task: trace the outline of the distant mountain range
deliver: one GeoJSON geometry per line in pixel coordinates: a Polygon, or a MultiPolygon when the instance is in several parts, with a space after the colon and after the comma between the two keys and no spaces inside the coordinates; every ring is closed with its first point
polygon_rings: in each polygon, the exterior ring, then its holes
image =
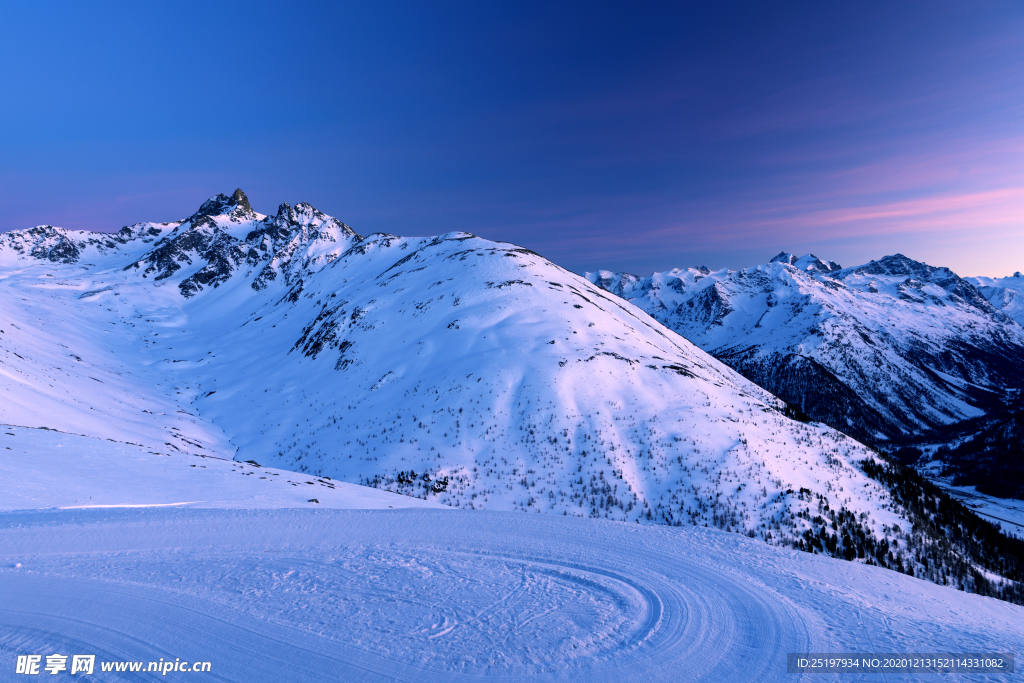
{"type": "MultiPolygon", "coordinates": [[[[851,269],[807,255],[780,254],[764,264],[736,271],[699,269],[675,270],[644,277],[606,271],[586,274],[588,280],[640,307],[656,319],[811,417],[886,450],[968,439],[993,417],[1000,417],[1020,400],[1024,382],[1024,328],[1013,318],[1022,299],[1017,289],[1024,281],[1018,277],[995,280],[961,278],[947,268],[938,268],[895,254],[851,269]]],[[[961,476],[971,479],[972,467],[959,469],[961,476]]]]}
{"type": "Polygon", "coordinates": [[[965,279],[975,285],[978,289],[992,305],[1022,325],[1024,325],[1024,276],[1018,271],[1011,277],[998,278],[978,277],[969,277],[965,279]]]}
{"type": "Polygon", "coordinates": [[[609,274],[584,279],[523,248],[458,232],[434,237],[364,236],[307,204],[281,205],[274,216],[259,215],[241,191],[211,198],[184,221],[135,224],[106,235],[44,226],[0,235],[0,361],[1,421],[139,444],[160,453],[185,452],[228,457],[364,484],[464,507],[720,528],[774,543],[877,564],[978,591],[993,590],[979,568],[1024,579],[1024,560],[1000,533],[844,433],[805,419],[826,410],[827,396],[800,402],[783,380],[797,378],[812,389],[822,376],[847,415],[866,420],[878,438],[914,434],[981,413],[1004,399],[1003,383],[1022,349],[1020,328],[969,284],[950,273],[896,256],[855,270],[788,255],[741,273],[678,270],[646,280],[609,274]],[[948,350],[952,336],[921,335],[952,315],[967,343],[948,350]],[[863,368],[860,376],[821,371],[839,358],[863,368]],[[896,393],[886,401],[867,390],[887,373],[896,393]],[[936,545],[954,526],[970,533],[936,545]],[[726,343],[729,330],[742,330],[743,343],[726,343]],[[741,372],[728,367],[698,346],[707,347],[741,372]],[[652,316],[604,289],[651,310],[652,316]],[[691,320],[703,336],[679,324],[691,320]]]}

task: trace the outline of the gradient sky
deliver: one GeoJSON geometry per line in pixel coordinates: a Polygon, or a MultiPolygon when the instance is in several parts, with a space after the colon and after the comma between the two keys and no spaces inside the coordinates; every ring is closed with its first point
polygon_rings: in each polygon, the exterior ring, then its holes
{"type": "Polygon", "coordinates": [[[571,270],[615,269],[641,273],[686,266],[741,267],[763,262],[781,250],[814,254],[850,266],[897,251],[965,275],[1003,276],[1024,268],[1024,6],[1019,2],[821,3],[608,3],[500,2],[228,3],[210,1],[163,3],[5,3],[0,27],[0,231],[48,223],[76,229],[112,230],[137,221],[183,219],[210,195],[243,187],[257,211],[273,213],[280,202],[307,201],[362,231],[427,236],[459,229],[528,246],[571,270]]]}

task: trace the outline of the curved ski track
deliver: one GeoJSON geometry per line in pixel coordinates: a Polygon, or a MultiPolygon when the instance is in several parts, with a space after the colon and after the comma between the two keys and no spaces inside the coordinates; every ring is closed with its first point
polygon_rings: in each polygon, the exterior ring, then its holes
{"type": "MultiPolygon", "coordinates": [[[[443,511],[278,511],[149,509],[18,512],[0,514],[0,649],[10,653],[97,654],[97,661],[204,660],[213,664],[204,681],[398,680],[765,681],[799,678],[785,673],[786,652],[845,651],[873,642],[877,651],[1019,650],[1024,641],[1017,628],[1024,610],[867,567],[776,549],[734,534],[520,514],[443,511]],[[863,589],[873,580],[882,593],[863,589]],[[962,617],[964,604],[976,621],[962,617]]],[[[170,674],[168,680],[198,678],[189,673],[170,674]]],[[[5,664],[0,680],[14,671],[5,664]]]]}

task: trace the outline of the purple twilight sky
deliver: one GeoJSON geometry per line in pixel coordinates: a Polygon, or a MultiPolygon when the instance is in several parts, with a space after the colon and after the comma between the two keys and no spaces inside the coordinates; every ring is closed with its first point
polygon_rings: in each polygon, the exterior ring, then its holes
{"type": "Polygon", "coordinates": [[[1002,276],[1024,268],[1024,5],[1017,2],[803,3],[276,3],[24,3],[6,8],[0,34],[0,231],[50,223],[73,229],[112,230],[137,221],[183,219],[210,195],[243,187],[257,210],[272,213],[280,202],[308,201],[361,231],[421,235],[461,230],[530,247],[571,270],[616,269],[640,273],[694,265],[741,267],[763,262],[779,251],[807,252],[851,266],[897,252],[969,275],[1002,276]]]}

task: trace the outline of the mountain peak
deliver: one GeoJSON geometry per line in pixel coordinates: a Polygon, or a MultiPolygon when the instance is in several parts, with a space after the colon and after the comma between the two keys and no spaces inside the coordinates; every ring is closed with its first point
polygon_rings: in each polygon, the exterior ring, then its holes
{"type": "Polygon", "coordinates": [[[251,206],[247,197],[241,188],[236,188],[231,198],[234,203],[237,207],[243,208],[252,211],[251,206]]]}
{"type": "Polygon", "coordinates": [[[601,270],[594,272],[588,272],[584,273],[584,278],[601,288],[611,292],[619,296],[625,297],[627,288],[628,289],[641,279],[638,276],[624,272],[618,273],[606,270],[601,270]]]}
{"type": "Polygon", "coordinates": [[[881,259],[872,261],[867,264],[856,269],[860,273],[876,275],[919,277],[925,277],[940,269],[909,258],[897,252],[897,254],[885,256],[881,259]]]}
{"type": "Polygon", "coordinates": [[[237,221],[255,218],[256,214],[252,208],[246,195],[239,187],[232,195],[217,194],[204,202],[198,210],[189,220],[194,224],[204,218],[216,216],[225,216],[237,221]]]}
{"type": "Polygon", "coordinates": [[[297,220],[297,217],[304,215],[325,218],[327,216],[307,202],[300,202],[293,207],[288,203],[283,203],[279,205],[276,217],[283,220],[293,222],[297,220]]]}
{"type": "Polygon", "coordinates": [[[837,263],[833,261],[825,262],[814,255],[809,253],[797,258],[793,253],[785,252],[781,252],[768,262],[773,263],[778,262],[792,265],[802,271],[819,271],[828,272],[840,270],[841,266],[837,263]]]}

